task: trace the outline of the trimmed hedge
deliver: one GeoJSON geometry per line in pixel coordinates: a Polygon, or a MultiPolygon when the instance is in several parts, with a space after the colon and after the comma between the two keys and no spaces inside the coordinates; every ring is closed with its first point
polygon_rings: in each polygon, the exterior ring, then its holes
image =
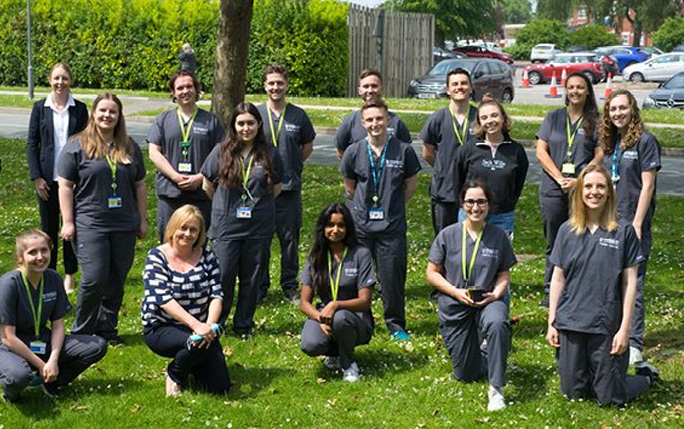
{"type": "MultiPolygon", "coordinates": [[[[40,85],[46,84],[49,70],[55,62],[66,62],[72,68],[76,86],[95,88],[167,90],[169,76],[181,66],[177,56],[183,43],[189,42],[195,51],[198,65],[197,73],[206,90],[210,92],[214,66],[219,2],[213,0],[32,0],[34,81],[40,85]]],[[[261,92],[261,76],[265,63],[279,61],[291,68],[291,92],[296,95],[336,96],[344,93],[347,68],[347,6],[331,0],[257,0],[255,4],[247,91],[261,92]]],[[[0,0],[0,47],[0,85],[27,85],[27,13],[25,0],[0,0]]]]}

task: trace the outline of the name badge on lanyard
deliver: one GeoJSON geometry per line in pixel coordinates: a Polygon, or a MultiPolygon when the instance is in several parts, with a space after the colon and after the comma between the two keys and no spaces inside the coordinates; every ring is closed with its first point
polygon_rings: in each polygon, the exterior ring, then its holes
{"type": "Polygon", "coordinates": [[[190,162],[179,162],[178,167],[178,172],[183,173],[191,173],[192,171],[192,163],[190,162]]]}
{"type": "Polygon", "coordinates": [[[566,162],[562,164],[561,174],[562,173],[563,175],[574,176],[576,173],[576,168],[574,164],[569,162],[566,162]]]}
{"type": "Polygon", "coordinates": [[[252,219],[252,208],[247,205],[247,201],[248,195],[252,200],[248,187],[248,183],[249,177],[253,163],[254,155],[252,154],[249,161],[247,168],[245,168],[244,159],[241,161],[242,166],[243,192],[241,196],[241,205],[237,208],[236,215],[237,219],[252,219]]]}
{"type": "Polygon", "coordinates": [[[107,203],[108,209],[117,209],[122,208],[122,198],[116,195],[117,185],[116,177],[117,175],[116,164],[107,153],[106,159],[111,171],[111,175],[112,179],[111,185],[112,195],[107,198],[107,203]]]}
{"type": "Polygon", "coordinates": [[[369,211],[369,219],[372,221],[377,221],[384,220],[385,216],[384,215],[384,211],[380,208],[371,208],[369,211]]]}
{"type": "Polygon", "coordinates": [[[22,270],[21,273],[22,281],[24,285],[32,314],[34,325],[34,334],[36,339],[30,342],[29,347],[30,351],[36,354],[45,354],[47,347],[46,343],[38,339],[40,332],[40,328],[43,305],[43,296],[44,286],[42,277],[40,280],[38,294],[38,304],[37,309],[34,304],[30,290],[29,282],[24,272],[22,270]]]}
{"type": "Polygon", "coordinates": [[[45,342],[41,341],[31,341],[29,347],[31,352],[32,352],[36,354],[41,354],[41,355],[46,353],[47,346],[45,342]]]}
{"type": "Polygon", "coordinates": [[[571,177],[576,175],[576,167],[572,161],[572,156],[573,154],[572,149],[575,137],[580,129],[583,121],[583,117],[580,117],[575,126],[574,132],[571,132],[571,127],[569,115],[566,114],[566,131],[568,146],[566,153],[565,160],[561,167],[561,172],[565,177],[571,176],[571,177]]]}

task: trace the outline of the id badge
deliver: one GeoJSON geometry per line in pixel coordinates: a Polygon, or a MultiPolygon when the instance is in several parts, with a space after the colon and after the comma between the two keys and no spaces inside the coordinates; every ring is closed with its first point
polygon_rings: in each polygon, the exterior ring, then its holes
{"type": "Polygon", "coordinates": [[[369,219],[372,221],[377,221],[384,220],[384,211],[380,208],[373,208],[369,210],[369,219]]]}
{"type": "Polygon", "coordinates": [[[29,347],[31,352],[32,352],[36,354],[45,354],[46,352],[46,343],[42,341],[31,341],[29,347]]]}
{"type": "Polygon", "coordinates": [[[108,208],[111,209],[118,209],[122,207],[122,198],[118,196],[110,196],[112,197],[108,197],[108,208]]]}
{"type": "Polygon", "coordinates": [[[252,208],[248,207],[239,207],[237,208],[236,217],[239,219],[251,219],[252,215],[252,208]]]}
{"type": "Polygon", "coordinates": [[[178,172],[183,173],[191,173],[192,171],[192,164],[189,162],[179,162],[178,167],[178,172]]]}
{"type": "Polygon", "coordinates": [[[611,175],[611,180],[615,186],[619,181],[620,179],[620,176],[618,175],[611,175]]]}
{"type": "Polygon", "coordinates": [[[561,170],[562,174],[574,176],[576,172],[576,168],[574,164],[572,163],[567,162],[562,164],[562,168],[561,170]]]}

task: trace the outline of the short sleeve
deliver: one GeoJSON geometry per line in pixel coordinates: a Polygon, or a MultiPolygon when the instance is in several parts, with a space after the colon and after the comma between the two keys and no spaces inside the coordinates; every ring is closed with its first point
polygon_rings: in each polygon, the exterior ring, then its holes
{"type": "Polygon", "coordinates": [[[17,310],[18,300],[17,289],[14,284],[15,283],[9,273],[0,278],[0,324],[10,326],[17,326],[17,310]]]}
{"type": "Polygon", "coordinates": [[[208,273],[209,284],[210,290],[210,297],[213,299],[223,299],[223,294],[221,282],[220,277],[220,269],[219,265],[218,260],[214,254],[211,250],[204,249],[206,261],[205,268],[208,273]]]}
{"type": "Polygon", "coordinates": [[[146,140],[149,144],[153,144],[157,146],[162,146],[164,139],[164,132],[162,124],[165,114],[163,113],[157,117],[155,121],[150,128],[146,140]]]}
{"type": "Polygon", "coordinates": [[[214,135],[213,142],[217,145],[222,142],[225,136],[225,132],[222,124],[218,117],[212,114],[213,130],[214,135]]]}
{"type": "Polygon", "coordinates": [[[399,118],[398,122],[397,123],[397,130],[395,131],[395,135],[398,139],[402,141],[410,144],[412,141],[412,137],[410,132],[408,128],[404,122],[399,118]]]}
{"type": "Polygon", "coordinates": [[[345,151],[350,144],[351,136],[352,121],[355,115],[353,114],[346,117],[338,128],[335,138],[335,144],[337,149],[341,151],[345,151]]]}
{"type": "Polygon", "coordinates": [[[307,285],[313,287],[313,280],[311,270],[311,263],[308,257],[301,272],[299,280],[302,285],[307,285]]]}
{"type": "Polygon", "coordinates": [[[369,250],[363,247],[360,247],[357,253],[358,274],[357,281],[357,286],[359,290],[363,288],[372,287],[376,284],[376,277],[372,262],[372,258],[369,250]]]}
{"type": "Polygon", "coordinates": [[[446,258],[446,254],[445,235],[443,229],[437,236],[432,243],[428,258],[429,262],[441,266],[445,265],[446,258]]]}
{"type": "Polygon", "coordinates": [[[419,138],[422,139],[424,144],[428,144],[433,146],[437,146],[439,141],[439,134],[438,130],[439,126],[437,116],[441,111],[437,110],[439,111],[433,113],[428,119],[419,133],[419,138]]]}
{"type": "Polygon", "coordinates": [[[145,288],[153,299],[152,300],[157,306],[161,306],[167,303],[173,299],[173,293],[167,282],[170,281],[167,263],[160,250],[154,248],[148,254],[143,273],[143,279],[145,288]]]}
{"type": "Polygon", "coordinates": [[[502,272],[509,271],[511,267],[517,263],[517,258],[516,258],[510,241],[506,235],[505,232],[501,231],[500,240],[501,245],[500,246],[500,261],[499,265],[497,269],[497,273],[502,272]]]}
{"type": "Polygon", "coordinates": [[[536,138],[544,141],[548,143],[550,138],[552,129],[553,122],[553,116],[555,115],[555,111],[553,111],[548,113],[544,118],[536,134],[536,138]]]}
{"type": "Polygon", "coordinates": [[[205,178],[211,182],[215,181],[218,175],[219,171],[219,163],[220,149],[221,145],[216,145],[207,157],[201,169],[201,173],[205,178]]]}
{"type": "MultiPolygon", "coordinates": [[[[345,179],[352,180],[356,180],[357,178],[355,171],[356,157],[356,150],[350,150],[345,150],[339,169],[340,172],[345,179]]],[[[355,145],[352,149],[356,149],[355,145]]]]}
{"type": "Polygon", "coordinates": [[[632,267],[641,263],[644,259],[642,247],[640,242],[632,225],[628,223],[625,225],[624,244],[624,268],[632,267]]]}
{"type": "Polygon", "coordinates": [[[314,129],[311,121],[309,117],[305,113],[302,115],[301,136],[301,145],[306,144],[313,142],[316,136],[316,133],[314,129]]]}
{"type": "Polygon", "coordinates": [[[639,158],[641,171],[647,171],[654,170],[659,171],[661,168],[661,148],[655,136],[650,133],[644,133],[642,140],[639,145],[639,158]]]}
{"type": "Polygon", "coordinates": [[[144,180],[146,175],[146,170],[142,152],[139,146],[131,139],[131,143],[134,148],[134,158],[133,162],[135,163],[136,169],[135,181],[138,182],[144,180]]]}
{"type": "Polygon", "coordinates": [[[559,229],[549,261],[552,264],[563,268],[564,266],[565,243],[567,234],[572,233],[567,223],[564,223],[559,229]]]}
{"type": "Polygon", "coordinates": [[[73,139],[68,141],[60,155],[58,165],[58,176],[59,176],[71,182],[75,182],[78,181],[78,153],[80,149],[80,139],[73,139]]]}
{"type": "Polygon", "coordinates": [[[420,164],[419,160],[412,146],[407,143],[405,151],[405,174],[406,178],[414,177],[422,168],[420,164]]]}

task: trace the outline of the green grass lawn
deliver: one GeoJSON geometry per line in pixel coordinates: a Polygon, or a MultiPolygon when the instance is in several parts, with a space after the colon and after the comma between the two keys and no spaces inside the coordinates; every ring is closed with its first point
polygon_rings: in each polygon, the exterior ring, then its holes
{"type": "MultiPolygon", "coordinates": [[[[120,329],[126,345],[110,349],[106,358],[75,381],[56,402],[47,399],[37,390],[25,392],[21,405],[0,404],[0,428],[137,428],[141,427],[292,428],[436,428],[494,426],[503,428],[634,427],[684,427],[684,273],[684,247],[680,244],[684,231],[684,198],[659,198],[654,231],[654,248],[646,286],[647,316],[646,356],[661,370],[662,381],[625,410],[599,408],[594,402],[569,402],[560,395],[553,350],[545,344],[545,312],[538,307],[543,283],[543,239],[536,186],[527,186],[519,204],[514,247],[517,254],[533,255],[531,260],[512,268],[512,315],[524,315],[514,329],[512,349],[508,362],[507,409],[497,413],[487,413],[487,381],[465,384],[452,380],[450,363],[437,330],[436,306],[427,300],[430,289],[423,277],[432,235],[427,187],[430,177],[421,174],[418,191],[408,206],[409,270],[407,284],[407,319],[413,341],[403,346],[391,340],[382,320],[380,299],[373,300],[377,331],[371,343],[356,350],[363,377],[356,385],[341,381],[341,374],[327,370],[320,361],[300,352],[298,335],[305,318],[298,309],[280,299],[280,291],[272,290],[265,304],[257,310],[255,337],[245,341],[229,335],[222,339],[234,385],[225,398],[189,392],[176,399],[165,398],[164,371],[167,361],[151,353],[141,339],[140,307],[143,289],[141,274],[146,252],[155,245],[153,231],[137,244],[137,257],[127,282],[120,329]]],[[[2,233],[0,241],[0,272],[13,269],[13,239],[21,230],[39,226],[37,205],[28,178],[23,141],[0,140],[4,168],[0,176],[0,211],[2,233]]],[[[335,167],[307,166],[304,175],[304,224],[300,254],[303,259],[311,241],[313,224],[322,205],[342,199],[342,184],[335,167]]],[[[155,203],[152,172],[148,174],[149,219],[154,219],[155,203]]],[[[271,275],[277,285],[278,260],[271,262],[271,275]]]]}

